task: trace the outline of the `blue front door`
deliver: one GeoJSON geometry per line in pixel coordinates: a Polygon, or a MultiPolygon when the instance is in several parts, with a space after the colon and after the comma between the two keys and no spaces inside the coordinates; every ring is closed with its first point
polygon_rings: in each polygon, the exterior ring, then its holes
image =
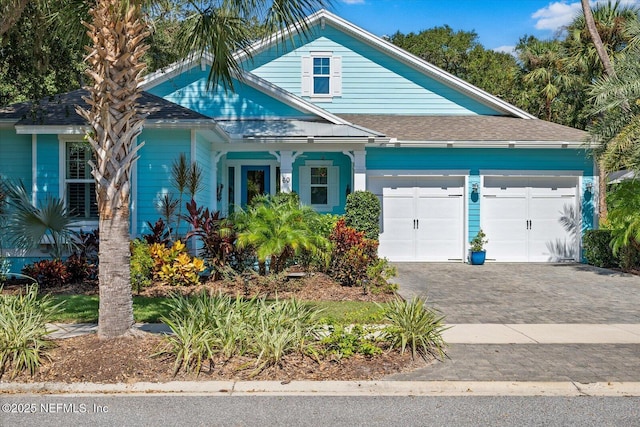
{"type": "Polygon", "coordinates": [[[241,205],[244,206],[251,202],[254,197],[263,194],[270,194],[270,166],[241,166],[241,205]]]}

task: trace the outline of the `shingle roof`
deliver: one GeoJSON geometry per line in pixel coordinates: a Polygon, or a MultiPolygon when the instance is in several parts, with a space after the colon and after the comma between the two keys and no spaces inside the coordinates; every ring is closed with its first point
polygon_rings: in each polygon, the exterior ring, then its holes
{"type": "Polygon", "coordinates": [[[399,141],[528,141],[585,142],[589,133],[577,129],[538,119],[528,119],[500,116],[414,116],[394,115],[342,114],[341,117],[352,123],[381,132],[390,138],[395,138],[399,141]]]}
{"type": "Polygon", "coordinates": [[[241,137],[266,138],[293,137],[327,137],[342,138],[357,137],[361,138],[368,137],[376,137],[380,135],[355,126],[314,121],[292,120],[257,120],[223,121],[218,120],[217,123],[228,135],[237,135],[241,137]]]}
{"type": "MultiPolygon", "coordinates": [[[[86,124],[85,120],[75,112],[76,105],[88,109],[87,103],[81,98],[88,95],[88,91],[80,89],[41,100],[38,108],[32,109],[32,103],[19,103],[0,108],[0,119],[14,119],[19,120],[17,125],[42,125],[49,126],[62,125],[81,126],[86,124]]],[[[208,117],[146,92],[142,92],[138,102],[143,113],[148,113],[147,120],[169,121],[192,120],[212,120],[208,117]]]]}

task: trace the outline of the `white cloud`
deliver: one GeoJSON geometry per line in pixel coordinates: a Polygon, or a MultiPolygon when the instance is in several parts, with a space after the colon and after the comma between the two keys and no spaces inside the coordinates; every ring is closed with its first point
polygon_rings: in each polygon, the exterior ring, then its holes
{"type": "Polygon", "coordinates": [[[342,0],[343,3],[351,5],[354,4],[364,4],[365,2],[365,0],[342,0]]]}
{"type": "Polygon", "coordinates": [[[581,12],[581,4],[578,2],[568,4],[564,2],[554,2],[532,14],[532,18],[536,20],[535,28],[539,30],[546,30],[557,31],[563,26],[567,25],[581,12]]]}
{"type": "Polygon", "coordinates": [[[512,45],[503,45],[505,46],[500,46],[496,48],[495,48],[492,50],[498,52],[503,53],[507,53],[513,55],[514,55],[516,46],[512,45]]]}
{"type": "MultiPolygon", "coordinates": [[[[535,28],[539,30],[550,30],[554,32],[571,23],[576,16],[582,13],[581,3],[579,1],[569,3],[565,0],[550,2],[548,6],[534,12],[531,17],[536,20],[535,28]]],[[[621,6],[640,6],[640,0],[620,0],[621,6]]],[[[592,9],[597,3],[605,4],[610,0],[590,0],[592,9]]]]}

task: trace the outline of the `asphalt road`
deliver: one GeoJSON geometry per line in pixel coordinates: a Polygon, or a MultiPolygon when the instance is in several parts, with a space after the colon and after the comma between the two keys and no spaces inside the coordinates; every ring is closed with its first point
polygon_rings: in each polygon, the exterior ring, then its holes
{"type": "Polygon", "coordinates": [[[239,397],[160,395],[156,396],[108,395],[77,396],[66,395],[0,395],[1,412],[0,421],[1,426],[159,426],[426,426],[606,426],[640,426],[640,397],[388,397],[381,396],[369,397],[276,397],[239,397]]]}

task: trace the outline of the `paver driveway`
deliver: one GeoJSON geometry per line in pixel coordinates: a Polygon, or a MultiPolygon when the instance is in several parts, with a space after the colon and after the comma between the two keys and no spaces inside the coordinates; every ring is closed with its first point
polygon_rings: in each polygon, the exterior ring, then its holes
{"type": "Polygon", "coordinates": [[[640,324],[640,277],[581,264],[487,264],[480,266],[473,266],[461,263],[395,263],[399,273],[395,280],[400,286],[400,294],[405,298],[417,295],[428,297],[428,305],[439,309],[446,317],[446,323],[588,323],[595,324],[618,323],[640,324]]]}

